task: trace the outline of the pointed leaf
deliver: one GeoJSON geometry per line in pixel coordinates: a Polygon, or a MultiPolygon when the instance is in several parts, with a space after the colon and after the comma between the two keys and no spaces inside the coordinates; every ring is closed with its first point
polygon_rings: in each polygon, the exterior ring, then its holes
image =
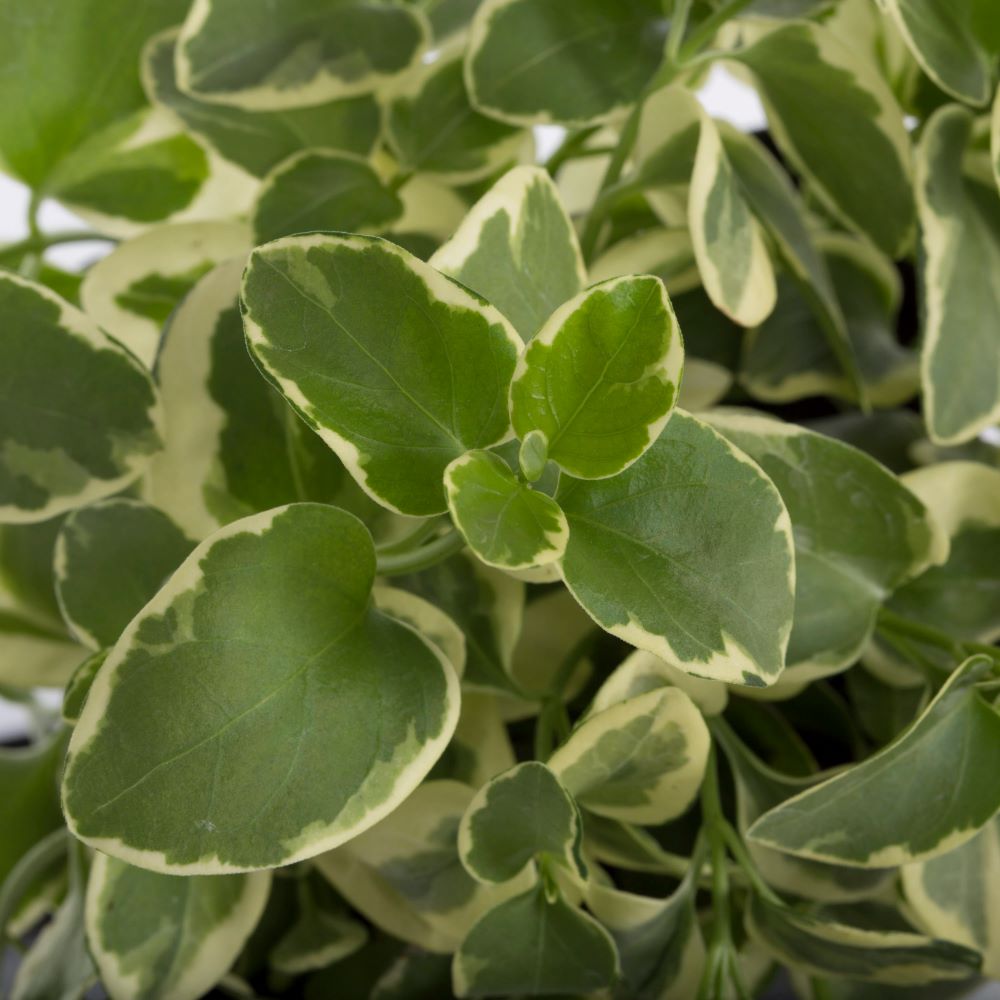
{"type": "Polygon", "coordinates": [[[148,374],[131,355],[103,333],[88,317],[42,286],[9,273],[0,273],[0,368],[9,387],[0,404],[0,522],[26,523],[45,520],[67,510],[118,491],[136,478],[160,443],[158,398],[148,374]]]}
{"type": "Polygon", "coordinates": [[[64,809],[74,834],[108,854],[163,873],[215,874],[282,865],[332,848],[379,821],[416,787],[445,747],[457,720],[457,679],[444,657],[411,629],[371,608],[375,553],[367,529],[348,513],[312,503],[276,509],[229,525],[201,544],[128,628],[98,674],[74,733],[64,780],[64,809]],[[165,696],[173,711],[161,712],[165,696]],[[144,683],[128,683],[139,672],[144,683]]]}
{"type": "Polygon", "coordinates": [[[434,267],[484,296],[508,318],[526,342],[531,339],[557,307],[580,292],[587,281],[575,231],[549,175],[538,167],[521,166],[507,172],[472,208],[455,233],[430,259],[434,267]]]}
{"type": "Polygon", "coordinates": [[[282,239],[258,248],[251,256],[243,284],[244,323],[250,348],[261,368],[338,456],[368,493],[385,506],[410,515],[426,516],[447,510],[442,479],[447,464],[469,450],[499,443],[510,430],[504,404],[520,341],[505,319],[491,306],[397,246],[375,238],[316,234],[282,239]]]}
{"type": "Polygon", "coordinates": [[[1000,785],[993,779],[1000,768],[1000,715],[983,699],[974,685],[991,674],[991,660],[977,655],[959,667],[923,714],[888,747],[827,781],[792,798],[765,814],[749,830],[751,839],[801,857],[868,868],[886,867],[933,857],[955,848],[975,835],[1000,808],[1000,785]],[[892,808],[871,809],[876,802],[892,803],[892,808]]]}
{"type": "Polygon", "coordinates": [[[561,568],[568,588],[601,627],[691,673],[714,680],[762,686],[774,682],[781,673],[791,623],[795,580],[790,522],[778,492],[757,466],[704,423],[676,411],[658,441],[622,475],[603,481],[562,480],[558,496],[570,526],[570,538],[561,568]]]}

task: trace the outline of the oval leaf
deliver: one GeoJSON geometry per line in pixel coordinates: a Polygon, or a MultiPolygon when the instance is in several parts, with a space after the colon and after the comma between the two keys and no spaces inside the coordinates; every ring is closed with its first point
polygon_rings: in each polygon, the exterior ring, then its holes
{"type": "Polygon", "coordinates": [[[112,856],[163,873],[218,874],[287,864],[337,846],[380,820],[416,787],[446,746],[458,718],[457,681],[445,658],[411,629],[370,606],[376,559],[370,535],[359,521],[337,508],[299,503],[229,524],[199,546],[128,628],[98,674],[74,733],[63,786],[64,809],[74,834],[112,856]],[[142,684],[128,683],[141,672],[142,684]]]}

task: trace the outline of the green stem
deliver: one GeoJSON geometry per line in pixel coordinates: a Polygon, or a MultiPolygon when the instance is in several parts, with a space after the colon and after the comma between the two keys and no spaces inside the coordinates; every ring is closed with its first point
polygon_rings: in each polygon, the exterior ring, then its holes
{"type": "Polygon", "coordinates": [[[666,60],[671,63],[676,63],[686,29],[693,0],[676,0],[675,6],[671,20],[666,47],[666,60]]]}
{"type": "Polygon", "coordinates": [[[921,653],[902,636],[887,629],[879,628],[877,632],[879,638],[891,648],[905,661],[917,667],[925,676],[927,680],[935,689],[939,687],[950,671],[946,667],[942,667],[934,663],[921,653]]]}
{"type": "MultiPolygon", "coordinates": [[[[544,167],[550,175],[554,177],[560,168],[568,161],[586,155],[597,155],[597,151],[585,149],[585,143],[595,134],[599,131],[600,126],[592,126],[580,130],[568,136],[545,162],[544,167]]],[[[611,149],[601,148],[605,152],[611,152],[611,149]]]]}
{"type": "Polygon", "coordinates": [[[90,241],[118,242],[115,238],[97,233],[85,231],[63,231],[53,233],[31,236],[16,242],[0,246],[0,255],[15,255],[23,253],[41,252],[50,247],[66,243],[90,241]]]}
{"type": "Polygon", "coordinates": [[[59,827],[36,844],[21,857],[10,871],[0,888],[0,942],[8,940],[7,927],[19,904],[34,882],[48,869],[68,853],[69,835],[65,827],[59,827]]]}
{"type": "Polygon", "coordinates": [[[41,195],[36,191],[32,191],[27,212],[27,224],[29,232],[29,238],[36,239],[41,239],[43,234],[40,229],[38,218],[41,202],[41,195]]]}
{"type": "Polygon", "coordinates": [[[460,552],[465,546],[465,541],[456,529],[452,527],[445,533],[427,544],[413,550],[397,553],[379,554],[377,558],[377,574],[381,576],[394,576],[417,572],[435,565],[460,552]]]}
{"type": "Polygon", "coordinates": [[[381,543],[376,545],[376,551],[379,557],[410,551],[418,547],[433,537],[442,524],[441,519],[432,517],[421,521],[410,531],[401,537],[390,542],[381,543]]]}
{"type": "Polygon", "coordinates": [[[731,854],[747,877],[754,890],[762,897],[778,904],[782,902],[778,896],[764,880],[739,834],[730,823],[725,822],[723,829],[723,838],[731,854]]]}
{"type": "Polygon", "coordinates": [[[390,192],[397,193],[407,183],[413,178],[415,172],[411,170],[400,170],[387,182],[387,187],[390,192]]]}
{"type": "Polygon", "coordinates": [[[937,647],[959,656],[969,656],[977,654],[988,655],[1000,664],[1000,648],[982,643],[957,639],[938,629],[902,616],[886,608],[882,608],[878,615],[878,625],[882,628],[906,637],[912,638],[924,644],[937,647]]]}
{"type": "Polygon", "coordinates": [[[678,52],[678,62],[686,63],[697,54],[712,40],[723,25],[750,4],[753,0],[730,0],[729,3],[718,9],[693,30],[687,40],[678,52]]]}

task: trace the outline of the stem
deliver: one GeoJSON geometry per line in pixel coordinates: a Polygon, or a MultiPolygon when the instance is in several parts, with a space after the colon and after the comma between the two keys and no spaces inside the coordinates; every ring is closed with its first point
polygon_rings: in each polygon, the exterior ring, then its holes
{"type": "Polygon", "coordinates": [[[437,518],[428,518],[418,523],[415,528],[396,540],[376,545],[376,552],[380,557],[410,551],[432,538],[441,525],[441,520],[437,518]]]}
{"type": "Polygon", "coordinates": [[[729,3],[715,11],[693,30],[686,43],[678,51],[678,61],[682,63],[686,62],[712,40],[722,26],[752,2],[752,0],[730,0],[729,3]]]}
{"type": "Polygon", "coordinates": [[[764,880],[749,853],[742,839],[732,824],[726,822],[723,828],[723,838],[730,852],[748,878],[754,890],[761,896],[770,901],[779,904],[783,903],[778,896],[764,880]]]}
{"type": "Polygon", "coordinates": [[[912,638],[924,644],[937,647],[959,656],[967,656],[982,654],[990,657],[1000,666],[1000,648],[994,646],[972,641],[959,640],[938,629],[902,616],[884,607],[878,613],[878,623],[880,627],[903,636],[912,638]]]}
{"type": "Polygon", "coordinates": [[[938,688],[949,672],[948,668],[939,666],[922,654],[903,637],[887,629],[879,628],[877,632],[878,636],[900,656],[906,661],[919,668],[924,674],[928,682],[932,684],[934,689],[938,688]]]}
{"type": "Polygon", "coordinates": [[[541,701],[541,708],[535,724],[534,751],[537,760],[547,760],[555,746],[557,735],[560,743],[568,737],[570,730],[570,722],[563,698],[564,689],[571,678],[576,667],[593,644],[598,633],[596,629],[591,629],[575,643],[565,655],[555,673],[547,691],[537,699],[541,701]]]}
{"type": "MultiPolygon", "coordinates": [[[[592,126],[580,130],[568,136],[546,161],[544,165],[548,173],[554,177],[560,168],[568,161],[584,155],[597,155],[597,151],[585,150],[585,143],[600,130],[600,126],[592,126]]],[[[610,148],[602,149],[603,152],[613,152],[610,148]]]]}
{"type": "Polygon", "coordinates": [[[465,546],[464,539],[453,526],[444,534],[425,545],[410,551],[397,553],[377,554],[377,574],[381,576],[394,576],[417,572],[435,565],[460,552],[465,546]]]}
{"type": "Polygon", "coordinates": [[[37,252],[41,252],[49,247],[67,243],[90,241],[101,241],[117,243],[119,241],[112,237],[93,232],[83,231],[67,231],[35,235],[0,247],[0,254],[4,255],[37,252]]]}
{"type": "Polygon", "coordinates": [[[27,224],[29,232],[29,238],[36,239],[42,238],[42,233],[39,226],[38,218],[41,202],[41,195],[36,191],[32,191],[27,212],[27,224]]]}
{"type": "Polygon", "coordinates": [[[666,60],[671,63],[676,63],[683,38],[687,25],[692,4],[692,0],[676,0],[675,8],[671,20],[666,47],[666,60]]]}

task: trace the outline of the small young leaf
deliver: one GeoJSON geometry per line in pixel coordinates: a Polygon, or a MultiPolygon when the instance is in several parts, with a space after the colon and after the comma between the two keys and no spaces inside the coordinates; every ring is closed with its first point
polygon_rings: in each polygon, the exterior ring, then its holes
{"type": "Polygon", "coordinates": [[[758,466],[707,426],[689,415],[676,411],[656,443],[624,473],[609,480],[589,481],[562,479],[557,497],[569,521],[570,537],[561,567],[567,586],[588,613],[605,629],[691,673],[714,680],[757,686],[773,683],[781,673],[791,624],[795,580],[790,519],[777,491],[758,466]]]}
{"type": "Polygon", "coordinates": [[[486,997],[516,995],[542,996],[554,994],[585,995],[610,986],[619,974],[618,954],[613,939],[593,918],[558,897],[553,901],[548,901],[543,887],[539,885],[525,893],[498,905],[484,915],[471,929],[455,955],[453,966],[453,987],[458,997],[486,997]]]}
{"type": "Polygon", "coordinates": [[[457,719],[457,679],[444,657],[414,631],[370,606],[376,556],[367,529],[347,512],[315,504],[297,504],[234,522],[202,543],[130,625],[97,676],[74,733],[63,785],[65,813],[74,834],[113,856],[165,874],[217,874],[287,864],[334,847],[379,821],[416,787],[447,744],[457,719]],[[139,671],[143,684],[128,683],[139,671]]]}
{"type": "Polygon", "coordinates": [[[826,28],[816,23],[796,22],[775,27],[749,46],[731,54],[753,72],[767,109],[770,128],[783,151],[808,178],[829,209],[850,226],[869,236],[880,249],[892,256],[902,253],[912,234],[914,210],[909,169],[909,144],[901,111],[893,95],[875,68],[826,28]]]}
{"type": "Polygon", "coordinates": [[[251,220],[257,244],[294,233],[327,230],[350,232],[381,230],[401,216],[403,207],[400,197],[388,188],[367,161],[344,153],[308,150],[297,154],[275,167],[261,185],[251,220]]]}
{"type": "Polygon", "coordinates": [[[899,738],[879,753],[768,811],[750,828],[749,836],[758,842],[801,857],[868,868],[880,868],[917,861],[945,853],[971,838],[1000,808],[1000,785],[993,778],[1000,768],[1000,714],[983,699],[974,685],[991,674],[991,661],[985,656],[971,657],[955,671],[927,709],[899,738]],[[882,808],[872,808],[879,802],[889,804],[882,808]]]}
{"type": "Polygon", "coordinates": [[[87,939],[103,983],[113,1000],[154,1000],[161,997],[195,1000],[211,989],[228,970],[263,913],[271,880],[269,871],[242,875],[178,877],[146,871],[97,852],[93,862],[87,888],[86,915],[87,939]]]}
{"type": "Polygon", "coordinates": [[[486,564],[506,569],[522,569],[549,563],[561,558],[565,550],[568,528],[562,511],[552,498],[521,483],[502,459],[488,452],[473,451],[451,462],[445,471],[445,485],[449,508],[455,523],[472,550],[486,564]]]}
{"type": "Polygon", "coordinates": [[[412,82],[410,90],[394,99],[387,109],[386,138],[402,169],[439,177],[453,183],[469,183],[493,174],[500,166],[513,160],[524,140],[524,132],[480,114],[470,105],[463,76],[462,53],[454,52],[425,67],[422,77],[412,82]]]}
{"type": "Polygon", "coordinates": [[[447,510],[442,478],[447,464],[467,451],[496,444],[510,432],[505,400],[520,343],[517,334],[493,307],[400,248],[376,238],[319,234],[285,238],[260,247],[252,253],[243,284],[244,323],[250,348],[262,370],[341,459],[362,487],[378,502],[401,513],[425,517],[447,510]]]}
{"type": "Polygon", "coordinates": [[[257,177],[263,177],[277,164],[305,148],[319,147],[366,157],[374,151],[381,127],[381,110],[374,95],[366,94],[307,107],[255,112],[236,107],[203,101],[177,88],[174,57],[178,30],[171,29],[152,38],[143,53],[143,84],[150,101],[165,107],[179,117],[190,130],[206,142],[221,156],[257,177]]]}
{"type": "Polygon", "coordinates": [[[662,688],[639,695],[592,714],[575,728],[566,742],[553,753],[548,763],[553,773],[583,807],[602,816],[645,825],[658,825],[683,814],[696,796],[703,777],[710,744],[709,732],[701,715],[689,697],[677,688],[662,688]]]}
{"type": "Polygon", "coordinates": [[[763,898],[755,893],[751,897],[747,915],[747,931],[778,960],[816,975],[827,975],[890,985],[917,986],[940,980],[969,979],[979,970],[980,960],[976,952],[948,941],[939,941],[913,932],[867,930],[820,918],[763,898]]]}
{"type": "Polygon", "coordinates": [[[498,776],[482,788],[468,805],[459,830],[459,850],[463,865],[476,879],[488,883],[502,883],[514,879],[533,861],[543,855],[551,857],[575,871],[582,867],[578,857],[582,832],[579,814],[573,799],[549,768],[540,762],[528,761],[498,776]]]}
{"type": "Polygon", "coordinates": [[[140,502],[118,498],[77,510],[68,517],[61,528],[55,552],[57,592],[65,620],[79,640],[95,650],[113,646],[127,625],[154,595],[195,546],[163,512],[140,502]]]}
{"type": "Polygon", "coordinates": [[[136,478],[160,443],[160,405],[149,375],[130,354],[105,335],[88,317],[42,286],[9,273],[0,273],[0,368],[9,387],[0,403],[0,522],[26,523],[46,520],[66,510],[117,492],[136,478]]]}
{"type": "Polygon", "coordinates": [[[962,175],[963,156],[972,125],[971,113],[954,104],[941,108],[925,125],[917,149],[916,186],[923,252],[922,274],[925,300],[924,333],[921,356],[921,376],[924,409],[930,438],[941,445],[965,442],[1000,419],[1000,291],[995,276],[1000,265],[1000,208],[996,188],[962,175]]]}
{"type": "Polygon", "coordinates": [[[549,175],[538,167],[521,166],[507,172],[472,208],[455,233],[431,258],[431,265],[487,298],[508,318],[526,342],[531,339],[556,308],[580,292],[587,280],[575,231],[549,175]]]}
{"type": "Polygon", "coordinates": [[[331,18],[328,0],[295,0],[275,6],[267,0],[198,0],[190,9],[178,41],[176,58],[179,89],[206,100],[253,110],[276,110],[321,104],[333,99],[373,91],[417,64],[427,37],[427,24],[413,5],[368,3],[361,0],[338,2],[335,16],[331,18]]]}
{"type": "Polygon", "coordinates": [[[610,5],[600,0],[575,0],[570,6],[557,0],[487,0],[473,20],[466,62],[466,77],[473,104],[488,115],[522,126],[551,122],[579,126],[613,118],[634,103],[662,59],[664,17],[659,0],[622,0],[610,5]]]}
{"type": "Polygon", "coordinates": [[[511,416],[516,433],[522,438],[535,429],[544,432],[548,443],[548,457],[573,476],[589,479],[613,477],[638,459],[655,441],[668,420],[675,402],[683,364],[683,347],[676,319],[662,282],[651,276],[615,278],[592,287],[558,308],[520,357],[511,387],[511,416]]]}

